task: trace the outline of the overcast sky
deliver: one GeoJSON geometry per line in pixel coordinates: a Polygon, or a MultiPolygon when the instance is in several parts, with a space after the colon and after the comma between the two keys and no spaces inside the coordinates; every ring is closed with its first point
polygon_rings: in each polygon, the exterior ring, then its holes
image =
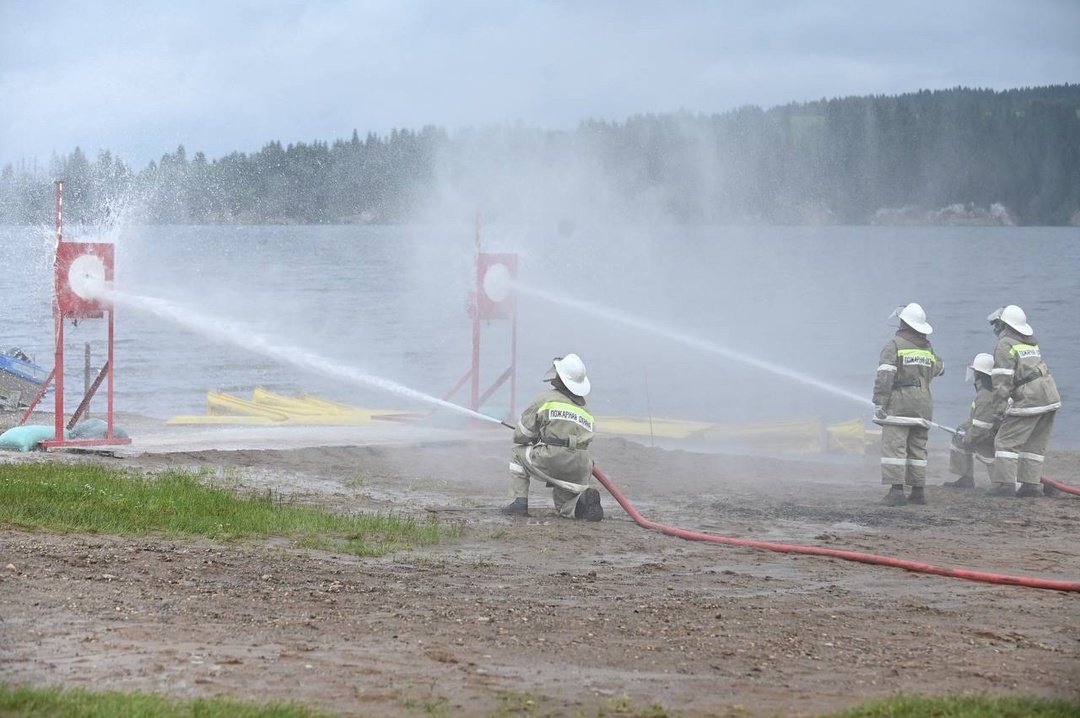
{"type": "Polygon", "coordinates": [[[762,107],[849,95],[892,94],[960,86],[998,89],[1080,82],[1080,0],[790,0],[61,0],[0,0],[0,166],[25,159],[46,167],[53,152],[66,154],[78,146],[92,158],[107,148],[138,168],[183,144],[189,157],[201,150],[212,160],[233,151],[254,152],[273,139],[285,143],[327,140],[434,124],[453,132],[464,127],[517,121],[544,128],[571,128],[586,117],[621,121],[634,114],[686,110],[713,114],[751,103],[762,107]]]}

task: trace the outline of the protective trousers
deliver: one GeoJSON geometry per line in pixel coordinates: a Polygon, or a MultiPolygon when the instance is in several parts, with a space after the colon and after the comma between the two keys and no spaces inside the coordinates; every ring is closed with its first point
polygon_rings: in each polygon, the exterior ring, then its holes
{"type": "Polygon", "coordinates": [[[955,475],[962,476],[974,477],[974,467],[975,455],[978,454],[979,462],[992,465],[994,452],[992,439],[978,443],[973,451],[960,446],[954,441],[950,448],[949,471],[955,475]]]}
{"type": "MultiPolygon", "coordinates": [[[[517,444],[512,447],[509,468],[509,484],[511,498],[528,498],[529,488],[530,479],[545,481],[543,474],[528,461],[528,452],[529,446],[517,444]]],[[[554,503],[557,513],[564,518],[574,519],[575,510],[580,494],[552,485],[554,503]]]]}
{"type": "Polygon", "coordinates": [[[924,487],[926,482],[928,428],[920,426],[882,424],[882,450],[881,463],[882,483],[888,485],[902,484],[913,487],[924,487]]]}
{"type": "Polygon", "coordinates": [[[994,484],[1015,482],[1039,484],[1042,467],[1055,418],[1056,411],[1033,415],[1010,415],[1006,417],[997,434],[995,441],[994,463],[991,469],[991,480],[994,484]]]}

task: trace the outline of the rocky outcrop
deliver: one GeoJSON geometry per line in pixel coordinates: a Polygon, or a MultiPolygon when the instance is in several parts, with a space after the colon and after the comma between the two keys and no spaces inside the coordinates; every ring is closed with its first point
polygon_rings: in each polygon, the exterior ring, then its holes
{"type": "Polygon", "coordinates": [[[928,210],[907,206],[899,208],[882,208],[877,211],[872,220],[872,224],[889,225],[900,225],[904,224],[921,225],[970,226],[1016,226],[1016,222],[1006,207],[999,203],[994,203],[987,207],[981,207],[971,203],[957,203],[935,210],[928,210]]]}

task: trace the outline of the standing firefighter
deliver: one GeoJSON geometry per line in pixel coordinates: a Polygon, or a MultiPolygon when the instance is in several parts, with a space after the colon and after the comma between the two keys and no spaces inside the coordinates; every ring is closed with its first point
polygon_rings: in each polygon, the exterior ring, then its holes
{"type": "Polygon", "coordinates": [[[995,440],[994,462],[991,470],[992,494],[1031,497],[1039,495],[1040,474],[1056,413],[1062,404],[1056,385],[1043,359],[1032,329],[1023,310],[1015,305],[1008,305],[993,312],[988,318],[999,338],[994,351],[994,365],[991,372],[993,385],[993,417],[1002,422],[995,440]],[[1015,481],[1020,481],[1020,487],[1014,491],[1015,481]]]}
{"type": "Polygon", "coordinates": [[[950,472],[960,477],[943,485],[950,488],[963,489],[975,488],[974,463],[976,458],[986,464],[993,464],[994,443],[998,425],[993,416],[993,395],[991,374],[994,364],[994,357],[986,353],[978,353],[967,369],[966,379],[974,384],[976,395],[972,403],[969,419],[958,427],[950,448],[950,472]]]}
{"type": "Polygon", "coordinates": [[[915,302],[895,310],[892,316],[900,317],[900,325],[895,335],[882,349],[874,387],[873,402],[875,406],[874,422],[882,426],[882,446],[881,469],[883,483],[891,487],[885,498],[886,505],[896,506],[908,503],[926,504],[925,491],[928,435],[933,415],[933,401],[930,389],[931,379],[944,373],[944,364],[935,354],[927,337],[933,330],[922,307],[915,302]],[[905,496],[904,485],[911,486],[910,497],[905,496]]]}
{"type": "Polygon", "coordinates": [[[594,464],[587,447],[594,436],[594,420],[586,405],[585,398],[591,389],[584,362],[575,354],[554,358],[551,368],[544,378],[553,387],[538,396],[523,413],[515,429],[509,467],[509,486],[513,502],[502,509],[504,514],[528,516],[528,496],[530,479],[543,481],[552,488],[555,508],[560,516],[600,522],[604,516],[598,491],[587,486],[594,464]]]}

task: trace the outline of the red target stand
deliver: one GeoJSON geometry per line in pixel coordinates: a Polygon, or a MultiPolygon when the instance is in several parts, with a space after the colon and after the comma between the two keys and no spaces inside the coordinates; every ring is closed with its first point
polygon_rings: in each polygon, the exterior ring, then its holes
{"type": "Polygon", "coordinates": [[[507,419],[512,421],[515,414],[518,316],[516,296],[513,286],[517,276],[518,258],[516,254],[500,253],[485,253],[480,251],[480,221],[478,217],[477,222],[475,276],[475,288],[469,293],[468,314],[472,323],[472,366],[446,396],[449,401],[466,383],[470,383],[470,409],[478,413],[484,404],[503,384],[509,382],[509,413],[507,419]],[[510,364],[486,390],[481,391],[481,367],[482,361],[481,342],[484,325],[497,320],[509,320],[509,352],[510,364]]]}
{"type": "Polygon", "coordinates": [[[63,240],[62,217],[63,185],[58,180],[56,187],[57,233],[55,261],[55,287],[53,309],[55,325],[55,357],[53,370],[23,417],[24,422],[47,389],[51,380],[55,385],[55,437],[41,443],[42,448],[51,448],[130,444],[131,438],[114,434],[114,319],[113,306],[107,295],[114,279],[114,245],[106,243],[67,242],[63,240]],[[65,355],[64,322],[102,318],[107,319],[107,359],[96,378],[88,387],[85,395],[65,427],[64,377],[65,355]],[[65,439],[65,430],[73,429],[89,406],[91,400],[103,382],[107,384],[107,429],[105,437],[84,439],[65,439]]]}

